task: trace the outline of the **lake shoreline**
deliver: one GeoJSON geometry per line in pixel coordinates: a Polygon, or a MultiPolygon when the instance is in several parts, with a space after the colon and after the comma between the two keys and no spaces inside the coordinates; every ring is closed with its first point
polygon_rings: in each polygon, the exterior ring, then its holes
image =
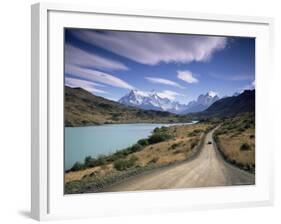
{"type": "Polygon", "coordinates": [[[183,125],[160,128],[156,129],[156,133],[161,133],[163,134],[168,133],[174,136],[173,137],[159,142],[149,144],[135,151],[130,149],[120,150],[121,152],[104,158],[107,162],[91,168],[83,168],[78,171],[72,171],[65,173],[66,193],[85,193],[89,191],[94,192],[98,192],[112,184],[114,184],[128,178],[157,168],[171,166],[188,160],[195,156],[198,151],[204,135],[212,128],[212,124],[206,124],[199,123],[192,125],[183,125]],[[119,167],[120,162],[123,167],[119,167]],[[132,164],[129,162],[133,159],[132,164]]]}
{"type": "Polygon", "coordinates": [[[142,123],[120,124],[108,124],[97,126],[75,127],[65,128],[65,169],[68,170],[77,162],[82,162],[86,156],[90,156],[97,157],[103,155],[109,155],[132,145],[140,139],[148,137],[152,132],[155,128],[164,126],[185,125],[192,125],[198,123],[198,121],[194,121],[187,123],[142,123]],[[107,139],[111,139],[111,141],[102,140],[106,138],[107,139]],[[98,151],[94,149],[98,147],[98,151]]]}
{"type": "MultiPolygon", "coordinates": [[[[77,125],[69,126],[65,125],[64,128],[69,128],[86,127],[92,127],[108,125],[120,125],[125,124],[123,125],[130,124],[190,124],[188,123],[193,124],[194,120],[189,120],[185,122],[179,121],[181,122],[163,122],[159,121],[151,122],[145,122],[141,121],[137,122],[138,121],[130,122],[125,122],[127,123],[122,122],[118,123],[120,122],[113,123],[109,122],[101,123],[92,123],[84,125],[77,125]]],[[[198,122],[197,120],[196,122],[198,122]]]]}

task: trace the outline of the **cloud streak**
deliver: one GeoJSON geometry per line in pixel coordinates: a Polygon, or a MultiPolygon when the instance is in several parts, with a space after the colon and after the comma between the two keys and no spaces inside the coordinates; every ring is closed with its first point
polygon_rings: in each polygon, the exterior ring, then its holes
{"type": "Polygon", "coordinates": [[[75,37],[89,44],[97,46],[132,60],[139,63],[150,65],[156,65],[162,62],[167,63],[189,63],[193,61],[208,61],[214,53],[225,48],[227,44],[227,37],[191,35],[169,34],[148,33],[136,32],[128,32],[108,31],[100,32],[85,30],[75,30],[71,32],[75,37]]]}
{"type": "Polygon", "coordinates": [[[70,87],[73,88],[79,87],[84,89],[94,94],[97,93],[99,93],[106,94],[107,92],[96,88],[96,86],[101,87],[104,85],[100,85],[100,84],[88,81],[75,78],[67,77],[65,79],[65,85],[70,87]]]}
{"type": "Polygon", "coordinates": [[[177,71],[177,77],[183,81],[184,81],[191,84],[192,83],[198,83],[199,81],[199,80],[195,78],[191,71],[185,70],[183,71],[177,71]]]}
{"type": "Polygon", "coordinates": [[[69,44],[65,44],[65,62],[66,64],[70,64],[82,67],[94,67],[98,69],[109,71],[118,70],[128,70],[128,68],[123,64],[119,62],[102,57],[98,55],[93,54],[76,47],[73,46],[69,44]]]}
{"type": "Polygon", "coordinates": [[[76,77],[82,79],[93,82],[96,82],[104,84],[115,87],[117,87],[125,89],[135,89],[135,87],[134,87],[128,83],[110,74],[95,70],[94,69],[82,68],[78,66],[69,64],[65,64],[65,73],[76,77]]]}
{"type": "Polygon", "coordinates": [[[173,81],[166,79],[155,77],[145,77],[145,79],[152,83],[159,84],[167,85],[177,87],[184,89],[184,87],[177,83],[173,81]]]}
{"type": "Polygon", "coordinates": [[[158,95],[162,98],[167,98],[171,100],[175,100],[177,96],[183,95],[176,92],[168,90],[165,90],[161,92],[157,92],[158,95]]]}

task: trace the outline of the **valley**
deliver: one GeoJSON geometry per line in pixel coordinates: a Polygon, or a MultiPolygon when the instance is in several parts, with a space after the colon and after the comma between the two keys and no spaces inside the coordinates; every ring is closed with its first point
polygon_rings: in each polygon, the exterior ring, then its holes
{"type": "MultiPolygon", "coordinates": [[[[200,112],[185,114],[177,114],[163,111],[148,109],[142,109],[126,105],[93,95],[84,89],[65,87],[65,127],[89,127],[86,129],[91,131],[91,127],[111,127],[104,125],[114,124],[133,125],[153,124],[158,125],[150,134],[146,133],[145,138],[135,136],[135,142],[125,148],[118,148],[111,153],[101,154],[102,150],[89,148],[89,153],[85,154],[83,162],[77,161],[73,166],[68,168],[65,173],[65,190],[66,194],[110,191],[148,189],[159,189],[189,187],[217,186],[255,184],[255,144],[254,125],[255,115],[254,110],[255,90],[248,90],[236,96],[218,99],[205,110],[200,112]],[[92,149],[100,153],[96,155],[91,154],[92,149]],[[212,178],[206,178],[206,169],[212,178]],[[194,176],[192,170],[197,170],[198,174],[194,176]],[[195,119],[200,122],[192,124],[195,119]]],[[[102,136],[92,145],[98,146],[97,141],[101,141],[101,147],[106,139],[102,136]]],[[[84,141],[84,134],[75,142],[84,141]]],[[[76,151],[80,153],[84,151],[77,146],[76,151]]],[[[79,158],[76,154],[75,159],[79,158]]]]}

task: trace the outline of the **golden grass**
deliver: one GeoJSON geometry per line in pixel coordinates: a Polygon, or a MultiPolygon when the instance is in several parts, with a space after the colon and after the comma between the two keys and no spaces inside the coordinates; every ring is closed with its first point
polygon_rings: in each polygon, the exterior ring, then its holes
{"type": "Polygon", "coordinates": [[[255,129],[247,129],[247,130],[237,135],[230,134],[226,134],[220,135],[218,137],[222,152],[224,153],[226,157],[235,162],[244,165],[255,165],[255,137],[253,137],[255,133],[255,129]],[[243,143],[248,143],[251,147],[251,149],[246,151],[241,150],[240,148],[243,143]]]}
{"type": "MultiPolygon", "coordinates": [[[[189,137],[189,133],[193,132],[195,129],[199,129],[205,131],[211,126],[207,124],[196,124],[192,125],[182,125],[172,126],[168,128],[168,133],[175,136],[173,139],[155,144],[150,145],[146,147],[142,150],[138,152],[133,153],[127,156],[128,160],[132,155],[137,157],[136,165],[145,166],[151,163],[158,165],[163,165],[173,163],[173,162],[186,160],[193,153],[192,146],[199,143],[200,137],[198,136],[189,137]]],[[[78,171],[73,172],[69,172],[65,174],[65,183],[81,179],[85,176],[94,173],[98,176],[104,176],[115,170],[112,163],[108,163],[110,164],[105,165],[78,171]]]]}
{"type": "Polygon", "coordinates": [[[89,175],[93,173],[94,173],[99,176],[102,176],[107,174],[113,170],[113,165],[111,164],[106,164],[108,165],[99,166],[82,170],[72,172],[72,171],[65,174],[65,183],[73,181],[82,179],[84,176],[89,175]]]}

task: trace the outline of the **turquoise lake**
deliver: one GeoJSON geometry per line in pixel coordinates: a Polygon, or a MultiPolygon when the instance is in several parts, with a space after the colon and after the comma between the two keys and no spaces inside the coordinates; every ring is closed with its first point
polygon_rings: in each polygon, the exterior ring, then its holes
{"type": "MultiPolygon", "coordinates": [[[[85,127],[65,127],[65,171],[71,168],[75,162],[79,161],[82,162],[86,156],[90,156],[95,157],[101,155],[107,155],[112,153],[118,150],[123,149],[135,143],[140,139],[148,137],[156,127],[168,126],[175,125],[181,125],[179,124],[116,124],[112,125],[91,126],[85,127]]],[[[184,124],[192,124],[196,122],[186,123],[184,124]]]]}

